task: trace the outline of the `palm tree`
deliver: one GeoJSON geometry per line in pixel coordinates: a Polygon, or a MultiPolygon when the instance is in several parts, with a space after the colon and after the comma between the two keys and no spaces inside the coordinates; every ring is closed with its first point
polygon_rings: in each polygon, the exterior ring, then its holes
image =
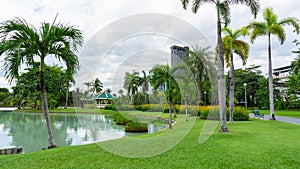
{"type": "Polygon", "coordinates": [[[252,30],[251,32],[250,39],[252,43],[253,43],[255,39],[259,36],[267,36],[268,44],[268,64],[269,86],[269,91],[270,113],[270,119],[275,120],[274,103],[273,85],[272,68],[271,44],[271,34],[276,35],[280,42],[280,44],[283,44],[286,38],[286,34],[284,29],[283,26],[288,25],[290,25],[294,27],[297,34],[299,33],[299,22],[296,18],[290,17],[283,19],[278,21],[278,16],[274,13],[272,8],[268,7],[269,8],[264,9],[263,14],[264,21],[260,22],[254,21],[249,24],[248,28],[252,30]]]}
{"type": "Polygon", "coordinates": [[[237,54],[242,60],[244,66],[246,63],[246,61],[248,57],[249,51],[249,44],[243,41],[238,39],[239,37],[244,36],[248,34],[248,30],[244,27],[244,28],[237,29],[234,31],[227,27],[223,27],[222,31],[225,35],[223,38],[223,46],[225,58],[225,61],[227,65],[227,67],[230,67],[230,71],[229,80],[230,78],[229,95],[230,100],[229,107],[229,116],[230,122],[233,122],[234,101],[234,70],[233,53],[237,54]]]}
{"type": "Polygon", "coordinates": [[[210,52],[210,47],[206,47],[204,48],[197,46],[194,47],[193,46],[191,51],[188,51],[188,53],[187,57],[184,58],[184,62],[189,66],[190,70],[193,74],[193,78],[194,78],[197,84],[198,92],[200,100],[200,105],[202,101],[202,99],[201,101],[202,95],[202,87],[204,83],[204,82],[208,75],[206,71],[206,70],[208,63],[209,58],[212,54],[211,50],[210,52]]]}
{"type": "Polygon", "coordinates": [[[70,82],[71,83],[75,85],[75,79],[73,78],[73,74],[74,74],[76,73],[66,72],[64,74],[63,80],[66,84],[65,83],[66,87],[66,102],[64,108],[67,109],[68,105],[68,99],[69,89],[71,86],[70,82]]]}
{"type": "Polygon", "coordinates": [[[155,91],[159,86],[164,85],[166,85],[166,90],[164,91],[166,95],[167,99],[169,103],[169,128],[172,129],[172,114],[173,104],[172,104],[174,92],[175,90],[179,91],[179,88],[177,83],[173,77],[172,73],[175,71],[170,70],[170,69],[169,65],[157,65],[155,66],[154,66],[150,72],[151,72],[150,81],[153,88],[155,91]]]}
{"type": "Polygon", "coordinates": [[[91,83],[92,87],[92,89],[91,89],[95,95],[96,94],[101,93],[103,87],[103,83],[97,78],[94,80],[95,81],[91,83]]]}
{"type": "Polygon", "coordinates": [[[91,85],[92,86],[93,86],[93,82],[84,82],[86,83],[82,83],[87,86],[87,89],[86,94],[89,95],[91,85]]]}
{"type": "MultiPolygon", "coordinates": [[[[240,4],[244,4],[249,7],[250,7],[252,14],[257,15],[259,8],[259,4],[257,0],[193,0],[192,11],[196,14],[199,8],[203,3],[207,3],[214,4],[216,8],[217,12],[217,33],[218,55],[217,63],[218,67],[218,97],[220,110],[221,132],[228,132],[228,129],[226,123],[226,100],[225,87],[224,66],[224,57],[222,41],[221,30],[221,17],[226,26],[229,22],[230,24],[230,9],[229,5],[240,4]]],[[[184,9],[186,9],[189,2],[189,0],[181,0],[184,9]]]]}
{"type": "Polygon", "coordinates": [[[53,137],[52,132],[48,109],[48,105],[46,95],[45,79],[44,78],[45,74],[44,70],[46,57],[51,55],[61,61],[65,62],[67,69],[66,71],[72,74],[79,68],[78,58],[75,53],[82,44],[83,40],[82,32],[72,26],[64,24],[55,24],[55,19],[53,24],[43,23],[39,29],[35,28],[22,19],[17,18],[15,19],[6,21],[0,25],[0,36],[1,40],[0,47],[0,55],[5,54],[4,63],[5,77],[9,79],[10,84],[14,78],[18,78],[20,67],[24,64],[28,66],[32,65],[34,63],[35,57],[39,57],[40,63],[39,67],[40,69],[40,83],[43,108],[43,113],[44,111],[47,127],[49,144],[48,148],[56,147],[53,137]]]}
{"type": "Polygon", "coordinates": [[[134,93],[138,91],[138,87],[140,83],[140,80],[139,73],[135,71],[133,71],[133,73],[126,72],[125,75],[124,80],[125,80],[123,85],[126,90],[127,90],[128,94],[130,97],[130,104],[134,103],[133,102],[133,97],[134,93]]]}

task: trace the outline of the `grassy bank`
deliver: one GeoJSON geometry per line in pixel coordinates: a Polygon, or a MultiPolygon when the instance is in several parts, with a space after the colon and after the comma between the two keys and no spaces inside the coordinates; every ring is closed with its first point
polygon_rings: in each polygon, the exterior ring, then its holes
{"type": "MultiPolygon", "coordinates": [[[[97,109],[83,109],[67,108],[68,109],[61,108],[57,108],[52,110],[50,108],[49,111],[51,113],[67,113],[65,114],[72,113],[70,114],[75,113],[94,113],[109,114],[113,114],[116,112],[111,110],[97,109]]],[[[34,113],[42,113],[42,110],[39,110],[35,108],[26,108],[24,109],[16,109],[15,112],[34,113]]]]}
{"type": "MultiPolygon", "coordinates": [[[[131,158],[119,156],[106,151],[97,144],[68,147],[64,147],[43,151],[25,154],[0,156],[0,168],[299,168],[300,166],[300,127],[297,125],[289,124],[276,121],[269,121],[255,120],[243,122],[236,122],[228,124],[231,133],[220,133],[216,130],[208,140],[202,144],[198,144],[199,135],[203,126],[205,121],[197,119],[191,130],[183,140],[166,152],[149,158],[131,158]]],[[[182,135],[181,128],[187,125],[191,122],[180,121],[174,126],[173,133],[172,130],[167,138],[172,139],[182,135]]],[[[122,144],[127,144],[128,138],[104,142],[102,145],[120,146],[122,144]]],[[[142,151],[146,152],[151,151],[150,147],[144,147],[142,151]]],[[[154,134],[156,137],[167,133],[163,132],[154,134]]],[[[158,142],[156,143],[166,145],[170,142],[158,142]]],[[[132,150],[136,147],[124,147],[132,150]]]]}
{"type": "MultiPolygon", "coordinates": [[[[275,115],[282,116],[286,116],[300,118],[300,110],[275,110],[275,115]]],[[[260,113],[263,114],[269,115],[270,113],[270,111],[268,110],[259,110],[260,113]]]]}

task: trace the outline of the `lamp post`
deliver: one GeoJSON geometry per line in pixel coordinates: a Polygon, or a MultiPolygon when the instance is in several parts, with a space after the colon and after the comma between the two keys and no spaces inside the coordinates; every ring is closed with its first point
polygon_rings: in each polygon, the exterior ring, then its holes
{"type": "Polygon", "coordinates": [[[206,91],[204,91],[204,104],[206,107],[206,91]]]}
{"type": "Polygon", "coordinates": [[[245,107],[247,110],[247,92],[246,94],[247,83],[244,83],[243,86],[244,86],[245,94],[245,107]]]}

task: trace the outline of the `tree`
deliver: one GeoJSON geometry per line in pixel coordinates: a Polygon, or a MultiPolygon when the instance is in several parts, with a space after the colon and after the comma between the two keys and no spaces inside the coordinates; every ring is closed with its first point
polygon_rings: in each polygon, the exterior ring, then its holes
{"type": "Polygon", "coordinates": [[[140,80],[139,73],[135,71],[133,71],[133,73],[126,72],[125,74],[124,81],[125,79],[123,86],[127,91],[129,96],[130,96],[130,104],[134,103],[133,102],[133,97],[134,93],[138,91],[138,87],[140,83],[140,80]]]}
{"type": "Polygon", "coordinates": [[[90,83],[92,84],[92,89],[91,89],[95,95],[96,94],[101,93],[103,87],[103,83],[97,78],[93,81],[95,82],[90,83]]]}
{"type": "MultiPolygon", "coordinates": [[[[217,12],[217,37],[218,55],[217,59],[218,71],[218,95],[220,116],[221,126],[220,132],[228,132],[228,129],[226,123],[226,99],[225,88],[224,67],[224,57],[222,41],[221,28],[221,21],[222,19],[225,24],[226,27],[229,22],[230,24],[230,9],[229,5],[240,4],[244,4],[249,7],[250,7],[251,11],[251,13],[255,16],[257,15],[259,8],[259,4],[257,0],[202,0],[193,0],[192,11],[196,14],[199,8],[203,3],[207,3],[214,4],[216,8],[217,12]]],[[[189,2],[189,0],[181,0],[184,9],[186,9],[189,2]]]]}
{"type": "Polygon", "coordinates": [[[190,51],[188,51],[188,56],[184,58],[184,62],[188,65],[190,69],[193,74],[193,78],[194,78],[197,84],[198,92],[200,100],[200,104],[202,104],[202,99],[201,101],[202,95],[202,87],[208,75],[207,70],[206,70],[209,63],[208,62],[209,58],[212,54],[209,47],[201,48],[203,47],[196,46],[191,48],[193,49],[190,51]]]}
{"type": "Polygon", "coordinates": [[[230,79],[229,86],[229,101],[229,118],[230,122],[233,122],[234,102],[234,68],[233,53],[237,54],[242,60],[244,66],[246,63],[246,61],[248,57],[249,51],[249,47],[248,43],[238,39],[239,37],[244,36],[248,34],[248,30],[245,28],[235,29],[237,30],[233,31],[229,28],[225,26],[222,30],[222,31],[225,35],[222,40],[223,42],[223,46],[225,58],[226,66],[231,68],[230,69],[230,73],[229,78],[230,79]]]}
{"type": "Polygon", "coordinates": [[[52,24],[48,23],[42,23],[41,27],[37,29],[22,19],[18,18],[1,23],[0,28],[0,36],[1,40],[0,49],[0,54],[5,55],[4,60],[5,77],[8,78],[10,83],[11,83],[13,79],[18,78],[20,67],[24,64],[28,66],[31,66],[37,56],[41,62],[39,66],[40,70],[39,74],[40,76],[41,98],[42,96],[43,110],[45,116],[47,127],[49,144],[48,148],[56,147],[54,142],[48,110],[48,104],[46,96],[45,75],[44,69],[45,65],[45,57],[52,55],[60,61],[63,61],[67,67],[66,71],[72,73],[79,68],[78,58],[75,53],[82,44],[83,40],[82,32],[72,26],[67,25],[53,22],[52,24]]]}
{"type": "Polygon", "coordinates": [[[84,82],[86,83],[82,83],[87,86],[87,91],[85,92],[87,96],[88,94],[89,96],[90,91],[90,87],[93,86],[93,82],[84,82]]]}
{"type": "Polygon", "coordinates": [[[155,90],[160,87],[158,86],[165,85],[166,87],[165,94],[169,103],[169,128],[172,129],[172,115],[173,103],[172,103],[174,95],[175,95],[175,90],[179,91],[179,87],[172,74],[175,71],[170,70],[170,69],[169,65],[157,65],[152,68],[150,78],[151,85],[152,85],[154,90],[155,90]]]}
{"type": "Polygon", "coordinates": [[[280,20],[278,20],[278,16],[274,13],[272,8],[269,7],[264,9],[263,13],[263,17],[264,21],[262,22],[255,21],[251,22],[248,26],[248,28],[252,30],[251,33],[250,37],[252,44],[258,36],[267,36],[268,46],[268,71],[269,87],[269,91],[270,113],[270,119],[275,120],[276,120],[275,116],[274,107],[274,98],[273,87],[272,66],[271,43],[271,35],[273,35],[277,36],[277,37],[280,42],[280,44],[283,44],[286,39],[286,34],[284,29],[283,26],[289,25],[293,26],[295,30],[294,30],[298,35],[299,31],[299,22],[296,18],[292,17],[290,17],[280,20]]]}

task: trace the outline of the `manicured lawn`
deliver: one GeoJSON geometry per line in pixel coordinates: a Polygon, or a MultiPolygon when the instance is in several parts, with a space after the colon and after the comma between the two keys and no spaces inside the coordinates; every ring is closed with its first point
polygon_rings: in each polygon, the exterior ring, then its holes
{"type": "Polygon", "coordinates": [[[167,130],[153,135],[141,136],[134,139],[130,137],[117,140],[109,141],[98,144],[94,144],[79,146],[57,148],[43,151],[25,154],[0,156],[0,168],[131,168],[194,168],[286,168],[300,168],[300,126],[276,121],[253,120],[244,122],[236,122],[228,124],[230,133],[220,133],[216,130],[206,142],[202,144],[198,143],[199,136],[205,121],[197,119],[193,126],[193,120],[186,122],[183,117],[179,117],[173,130],[167,130]],[[179,139],[189,127],[193,127],[184,139],[164,153],[152,157],[144,158],[130,158],[114,154],[104,150],[110,146],[112,151],[117,151],[121,149],[130,151],[124,153],[129,156],[136,152],[148,154],[152,151],[157,152],[156,147],[166,146],[174,140],[179,139]],[[144,140],[144,145],[140,144],[131,144],[130,139],[137,140],[141,144],[144,140]]]}
{"type": "MultiPolygon", "coordinates": [[[[282,116],[288,116],[293,117],[300,118],[300,110],[275,110],[275,115],[282,116]]],[[[268,110],[259,110],[260,113],[263,114],[269,115],[270,113],[270,111],[268,110]]]]}

